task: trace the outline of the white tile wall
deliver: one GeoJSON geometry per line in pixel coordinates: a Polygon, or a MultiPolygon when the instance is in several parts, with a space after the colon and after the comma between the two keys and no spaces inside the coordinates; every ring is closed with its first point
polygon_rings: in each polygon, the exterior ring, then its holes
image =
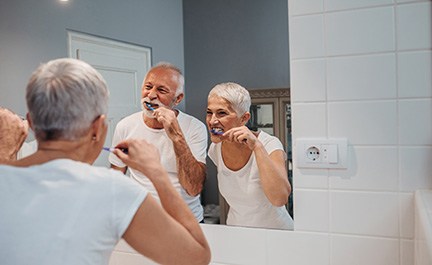
{"type": "Polygon", "coordinates": [[[432,48],[432,33],[431,29],[432,19],[432,3],[428,2],[418,3],[403,5],[399,5],[397,8],[397,44],[398,50],[419,49],[428,49],[432,48]]]}
{"type": "Polygon", "coordinates": [[[391,237],[399,237],[399,202],[397,193],[374,192],[330,191],[330,231],[334,233],[340,233],[364,235],[391,237]]]}
{"type": "Polygon", "coordinates": [[[399,197],[400,201],[400,209],[399,213],[400,217],[400,237],[406,239],[411,239],[411,241],[414,237],[414,194],[412,193],[400,193],[399,197]]]}
{"type": "Polygon", "coordinates": [[[291,59],[306,58],[316,57],[320,57],[324,56],[324,36],[323,15],[309,15],[311,16],[293,17],[289,24],[290,38],[290,53],[291,59]]]}
{"type": "Polygon", "coordinates": [[[384,145],[397,144],[397,102],[394,100],[388,101],[365,101],[343,102],[334,102],[328,103],[328,115],[329,137],[347,137],[350,144],[357,145],[384,145]]]}
{"type": "Polygon", "coordinates": [[[329,232],[329,193],[327,190],[323,191],[315,190],[308,190],[296,189],[295,194],[294,206],[295,226],[295,230],[306,231],[310,231],[329,232]],[[315,220],[321,220],[318,222],[315,220]]]}
{"type": "Polygon", "coordinates": [[[327,55],[345,55],[394,51],[395,47],[394,34],[394,14],[393,7],[383,7],[331,13],[327,13],[325,17],[325,36],[327,51],[327,55]]]}
{"type": "Polygon", "coordinates": [[[326,107],[326,103],[301,104],[303,103],[292,103],[292,111],[293,115],[292,122],[292,131],[305,137],[315,137],[323,135],[326,135],[327,129],[327,120],[326,116],[327,114],[326,107]]]}
{"type": "Polygon", "coordinates": [[[291,50],[292,99],[297,111],[293,111],[293,138],[316,137],[347,137],[349,145],[349,165],[347,169],[337,170],[307,170],[294,168],[294,183],[296,212],[299,216],[295,220],[296,233],[325,229],[327,223],[325,211],[329,205],[330,265],[341,264],[414,265],[414,234],[413,191],[422,188],[432,189],[432,128],[432,82],[431,27],[432,2],[422,0],[362,0],[356,1],[324,0],[324,11],[297,7],[307,1],[291,0],[287,3],[296,10],[290,14],[290,22],[295,21],[295,34],[290,33],[290,39],[298,47],[310,37],[304,36],[312,25],[310,13],[319,12],[314,18],[322,15],[324,23],[309,34],[319,30],[319,40],[324,40],[324,51],[308,48],[291,50]],[[300,17],[309,22],[297,23],[300,17]],[[328,190],[329,200],[324,196],[328,190]],[[324,124],[317,117],[324,119],[324,124]]]}
{"type": "Polygon", "coordinates": [[[358,0],[354,1],[338,0],[327,0],[325,1],[326,7],[326,11],[330,11],[348,9],[361,8],[378,6],[392,4],[394,0],[358,0]]]}
{"type": "Polygon", "coordinates": [[[323,59],[316,59],[314,60],[300,60],[292,61],[290,66],[291,72],[290,76],[291,78],[291,88],[295,87],[300,89],[291,89],[291,102],[318,101],[326,101],[326,61],[323,59]]]}
{"type": "Polygon", "coordinates": [[[432,165],[431,161],[432,155],[432,147],[428,146],[423,147],[400,147],[400,160],[399,158],[401,180],[400,185],[400,190],[413,192],[419,189],[432,189],[432,179],[431,175],[432,169],[432,165]]]}
{"type": "Polygon", "coordinates": [[[328,101],[336,100],[367,99],[381,99],[396,98],[397,93],[396,84],[396,59],[393,52],[388,54],[383,54],[364,56],[356,56],[332,58],[328,59],[327,72],[327,77],[328,101]]]}
{"type": "Polygon", "coordinates": [[[345,174],[341,174],[340,171],[333,170],[329,172],[330,178],[330,189],[351,190],[389,191],[398,191],[399,187],[398,168],[398,151],[396,147],[381,146],[381,147],[370,146],[366,147],[362,146],[357,146],[353,147],[350,147],[350,165],[345,174]],[[360,166],[362,165],[369,165],[366,167],[360,166]],[[338,174],[339,172],[339,176],[334,176],[338,174]]]}
{"type": "Polygon", "coordinates": [[[251,228],[243,228],[215,225],[207,225],[206,229],[206,233],[212,252],[213,262],[225,264],[238,264],[259,265],[266,264],[266,234],[267,230],[263,229],[252,229],[253,231],[251,234],[251,228]]]}
{"type": "Polygon", "coordinates": [[[432,51],[415,51],[413,52],[402,52],[398,53],[398,94],[400,98],[413,98],[417,97],[424,98],[422,97],[428,98],[432,97],[432,79],[431,75],[432,71],[432,51]],[[411,70],[415,69],[415,71],[411,70]]]}
{"type": "Polygon", "coordinates": [[[269,229],[267,236],[267,246],[268,252],[267,257],[268,257],[266,265],[285,265],[289,264],[302,265],[329,265],[329,235],[325,233],[290,232],[286,232],[270,231],[269,229]]]}
{"type": "MultiPolygon", "coordinates": [[[[329,185],[328,170],[318,169],[309,169],[305,168],[300,170],[299,169],[296,173],[296,177],[294,181],[295,183],[296,191],[298,187],[299,189],[304,188],[323,189],[327,189],[329,185]]],[[[296,196],[294,193],[294,197],[296,196]]]]}
{"type": "Polygon", "coordinates": [[[315,13],[322,12],[324,8],[324,0],[310,0],[308,1],[293,1],[293,2],[289,7],[289,14],[292,16],[298,15],[315,13]]]}
{"type": "Polygon", "coordinates": [[[432,121],[431,117],[432,109],[432,99],[417,99],[415,100],[401,100],[399,103],[399,133],[400,137],[399,142],[404,145],[428,145],[432,143],[432,121]]]}
{"type": "Polygon", "coordinates": [[[394,2],[398,3],[402,3],[417,2],[423,2],[432,1],[430,0],[397,0],[394,2]]]}
{"type": "Polygon", "coordinates": [[[428,265],[432,264],[432,228],[431,224],[432,220],[432,190],[421,190],[415,192],[415,223],[416,221],[415,229],[415,247],[414,245],[415,253],[415,265],[428,265]]]}
{"type": "Polygon", "coordinates": [[[414,251],[414,241],[412,240],[401,240],[400,245],[401,252],[400,259],[400,264],[403,265],[411,265],[415,264],[414,251]]]}
{"type": "Polygon", "coordinates": [[[367,264],[370,265],[388,265],[399,264],[399,255],[395,254],[399,252],[399,240],[397,239],[379,238],[354,236],[332,235],[331,238],[331,265],[363,265],[367,264]]]}

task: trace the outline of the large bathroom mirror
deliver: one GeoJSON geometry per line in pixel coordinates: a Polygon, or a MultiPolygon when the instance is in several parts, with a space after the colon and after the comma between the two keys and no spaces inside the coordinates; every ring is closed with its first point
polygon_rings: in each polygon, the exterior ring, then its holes
{"type": "MultiPolygon", "coordinates": [[[[70,30],[151,48],[151,62],[168,61],[183,68],[185,75],[185,89],[186,95],[180,107],[184,111],[195,116],[204,122],[208,93],[215,84],[229,81],[236,82],[250,90],[265,90],[277,88],[289,88],[288,7],[287,0],[240,0],[236,1],[228,0],[137,1],[132,5],[127,5],[120,1],[108,0],[82,1],[40,1],[30,9],[21,1],[5,0],[0,3],[1,58],[0,63],[0,105],[7,107],[22,115],[26,113],[26,107],[24,102],[25,88],[29,76],[38,65],[51,59],[68,56],[67,32],[70,30]],[[162,13],[164,18],[160,19],[162,13]]],[[[254,106],[261,109],[255,118],[261,129],[277,135],[287,148],[288,159],[290,155],[289,119],[281,118],[290,111],[289,97],[281,96],[271,104],[268,98],[260,102],[254,97],[254,106]],[[270,126],[269,118],[279,120],[270,126]],[[274,114],[272,118],[267,115],[271,108],[274,114]],[[278,110],[286,110],[275,114],[276,105],[278,110]]],[[[201,197],[203,206],[219,205],[219,194],[215,167],[208,161],[208,176],[201,197]]]]}
{"type": "MultiPolygon", "coordinates": [[[[290,146],[290,137],[283,136],[291,130],[280,131],[291,121],[284,121],[282,111],[290,111],[289,102],[289,56],[288,33],[288,9],[286,0],[277,0],[267,1],[263,0],[251,1],[243,0],[237,1],[223,0],[219,1],[183,0],[185,55],[186,92],[186,111],[190,113],[199,113],[207,107],[207,96],[212,87],[218,83],[232,81],[240,84],[251,92],[254,103],[252,112],[257,111],[256,122],[262,125],[259,129],[275,135],[283,142],[285,146],[290,146]],[[271,95],[271,91],[280,91],[280,87],[285,89],[282,95],[271,95]],[[270,122],[273,118],[280,122],[270,122]]],[[[228,209],[218,190],[217,170],[210,158],[207,162],[208,173],[204,189],[202,193],[202,202],[208,212],[208,223],[216,223],[225,224],[226,214],[228,209]]],[[[293,215],[291,195],[288,207],[293,215]]],[[[290,147],[285,150],[290,157],[290,147]]],[[[292,167],[288,161],[287,168],[292,167]]],[[[203,114],[200,118],[205,121],[203,114]]]]}

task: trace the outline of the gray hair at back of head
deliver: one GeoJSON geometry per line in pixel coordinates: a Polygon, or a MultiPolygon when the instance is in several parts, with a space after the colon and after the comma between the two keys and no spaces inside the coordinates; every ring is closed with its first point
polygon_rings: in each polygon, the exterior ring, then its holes
{"type": "Polygon", "coordinates": [[[33,73],[27,86],[26,96],[27,106],[37,140],[75,140],[83,136],[89,129],[93,121],[99,116],[107,113],[108,109],[108,101],[109,93],[105,82],[102,76],[90,65],[80,60],[68,58],[63,58],[50,61],[38,67],[33,73]]]}
{"type": "Polygon", "coordinates": [[[233,82],[225,82],[227,83],[222,83],[215,85],[209,93],[208,98],[214,97],[214,96],[223,98],[229,102],[239,118],[245,113],[249,111],[251,104],[251,98],[249,92],[245,88],[238,84],[233,82]]]}
{"type": "MultiPolygon", "coordinates": [[[[154,69],[157,68],[162,68],[171,70],[177,73],[178,75],[178,81],[179,85],[176,89],[176,93],[175,96],[177,96],[183,93],[184,95],[184,86],[185,80],[182,71],[176,66],[170,63],[166,62],[159,62],[148,71],[149,72],[154,69]]],[[[144,81],[146,78],[145,76],[144,81]]]]}

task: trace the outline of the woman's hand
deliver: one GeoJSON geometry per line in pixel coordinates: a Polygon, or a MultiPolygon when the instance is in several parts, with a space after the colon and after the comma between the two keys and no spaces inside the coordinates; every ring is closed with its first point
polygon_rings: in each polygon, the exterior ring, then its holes
{"type": "Polygon", "coordinates": [[[253,151],[258,145],[260,143],[257,138],[255,134],[255,133],[250,130],[245,126],[240,126],[242,127],[236,127],[232,128],[224,133],[222,136],[222,140],[227,140],[233,142],[235,142],[247,145],[249,149],[253,151]]]}
{"type": "Polygon", "coordinates": [[[12,112],[7,109],[0,108],[0,160],[5,161],[11,161],[15,160],[18,152],[26,138],[28,134],[28,125],[27,121],[23,121],[19,116],[12,112]]]}
{"type": "Polygon", "coordinates": [[[158,149],[152,144],[143,139],[129,139],[119,143],[113,152],[116,155],[129,167],[133,168],[139,171],[151,179],[155,174],[153,173],[163,170],[162,166],[160,162],[160,155],[158,149]],[[127,154],[120,150],[120,149],[124,148],[128,150],[127,154]]]}

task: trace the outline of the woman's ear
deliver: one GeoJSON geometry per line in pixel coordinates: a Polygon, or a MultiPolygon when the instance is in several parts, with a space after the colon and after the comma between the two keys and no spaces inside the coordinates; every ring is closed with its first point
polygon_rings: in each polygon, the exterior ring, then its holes
{"type": "Polygon", "coordinates": [[[26,119],[28,123],[29,128],[31,128],[34,132],[32,121],[30,117],[29,113],[26,113],[26,119]]]}
{"type": "Polygon", "coordinates": [[[91,128],[92,130],[92,140],[95,141],[99,141],[102,139],[104,139],[106,131],[106,116],[104,115],[100,115],[94,120],[91,128]]]}
{"type": "Polygon", "coordinates": [[[241,118],[241,122],[244,124],[246,124],[249,120],[251,116],[249,112],[245,112],[242,116],[241,118]]]}

